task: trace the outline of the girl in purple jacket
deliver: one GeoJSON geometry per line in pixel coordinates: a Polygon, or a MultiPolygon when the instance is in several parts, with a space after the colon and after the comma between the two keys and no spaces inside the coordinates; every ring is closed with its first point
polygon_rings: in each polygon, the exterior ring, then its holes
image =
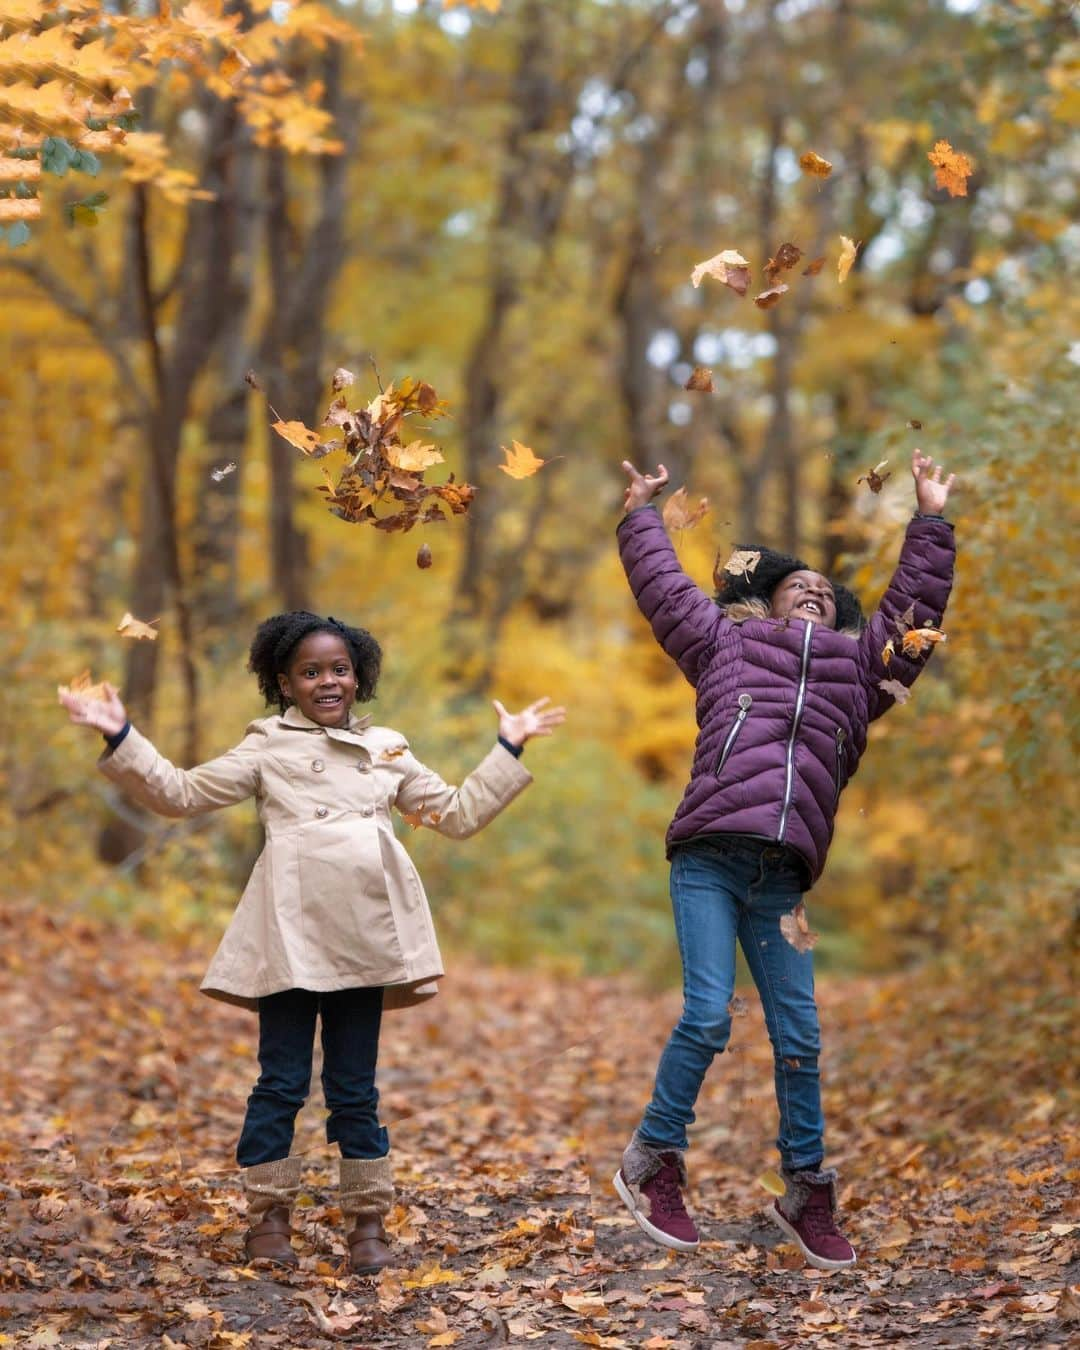
{"type": "Polygon", "coordinates": [[[855,1252],[836,1225],[836,1172],[824,1167],[824,1129],[818,1068],[819,1036],[811,953],[793,945],[800,899],[822,873],[840,795],[865,749],[868,724],[893,706],[898,686],[911,686],[930,652],[907,654],[901,638],[912,629],[939,627],[951,587],[954,557],[953,529],[942,515],[954,479],[916,449],[912,464],[917,504],[895,572],[876,613],[865,622],[856,596],[796,559],[764,549],[741,549],[715,576],[717,597],[709,598],[682,570],[658,512],[648,504],[669,480],[664,466],[650,477],[623,462],[630,481],[618,534],[621,559],[635,597],[659,642],[695,688],[698,728],[691,778],[667,833],[671,894],[684,980],[684,1009],[659,1062],[652,1099],[623,1156],[614,1186],[643,1232],[663,1246],[688,1252],[698,1246],[698,1232],[684,1204],[686,1132],[708,1066],[729,1041],[737,939],[758,988],[774,1053],[781,1167],[787,1190],[767,1212],[814,1266],[832,1271],[855,1263],[855,1252]]]}

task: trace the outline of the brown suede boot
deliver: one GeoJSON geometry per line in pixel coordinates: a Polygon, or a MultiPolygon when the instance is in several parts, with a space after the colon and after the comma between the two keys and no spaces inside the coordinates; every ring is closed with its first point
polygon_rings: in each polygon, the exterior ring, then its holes
{"type": "Polygon", "coordinates": [[[342,1158],[340,1164],[340,1200],[342,1212],[348,1224],[346,1238],[351,1273],[365,1275],[376,1274],[393,1262],[382,1218],[390,1211],[394,1196],[392,1172],[389,1156],[371,1160],[342,1158]]]}
{"type": "Polygon", "coordinates": [[[293,1157],[256,1165],[243,1170],[244,1191],[247,1198],[250,1225],[244,1237],[244,1247],[247,1260],[263,1259],[290,1268],[297,1268],[299,1260],[290,1243],[292,1232],[289,1221],[291,1207],[299,1190],[301,1158],[293,1157]]]}

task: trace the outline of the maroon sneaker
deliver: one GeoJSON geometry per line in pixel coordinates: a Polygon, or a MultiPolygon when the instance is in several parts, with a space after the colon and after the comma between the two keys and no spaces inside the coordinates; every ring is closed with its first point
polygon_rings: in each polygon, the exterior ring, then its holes
{"type": "Polygon", "coordinates": [[[769,1218],[799,1247],[809,1264],[821,1270],[834,1271],[856,1264],[856,1255],[854,1249],[837,1227],[835,1221],[835,1172],[812,1172],[790,1173],[785,1170],[784,1175],[788,1188],[786,1195],[766,1211],[769,1218]]]}
{"type": "Polygon", "coordinates": [[[699,1246],[699,1234],[684,1204],[678,1154],[671,1151],[659,1155],[660,1167],[654,1174],[636,1185],[628,1182],[621,1167],[613,1179],[614,1187],[642,1231],[655,1242],[665,1247],[681,1251],[693,1251],[699,1246]]]}

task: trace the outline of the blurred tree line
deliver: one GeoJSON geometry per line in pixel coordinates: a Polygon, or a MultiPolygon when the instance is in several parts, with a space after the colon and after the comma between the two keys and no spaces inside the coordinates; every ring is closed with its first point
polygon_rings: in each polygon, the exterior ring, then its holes
{"type": "MultiPolygon", "coordinates": [[[[887,579],[913,499],[906,464],[916,443],[963,475],[955,502],[961,557],[948,639],[909,705],[876,726],[868,757],[843,802],[832,864],[812,903],[835,958],[878,966],[941,948],[998,959],[1024,935],[1063,952],[1076,873],[1069,831],[1075,746],[1075,599],[1077,298],[1064,281],[1078,254],[1076,40],[1061,1],[711,0],[707,3],[526,0],[499,9],[363,2],[336,9],[338,27],[299,29],[283,56],[291,80],[332,116],[336,144],[303,130],[269,140],[220,82],[189,79],[178,64],[138,90],[135,107],[200,190],[169,195],[103,164],[109,199],[91,230],[46,213],[27,248],[0,253],[0,287],[10,319],[0,333],[6,666],[13,679],[2,749],[2,833],[20,847],[6,884],[171,925],[219,923],[258,847],[245,810],[182,825],[142,819],[93,779],[88,748],[57,712],[53,689],[84,666],[121,684],[134,716],[182,763],[223,750],[261,710],[243,659],[254,623],[277,608],[310,607],[369,625],[387,650],[376,716],[404,729],[419,754],[451,777],[465,773],[492,735],[488,696],[510,703],[546,693],[568,705],[572,719],[556,741],[529,749],[538,784],[501,822],[462,850],[419,835],[411,840],[445,933],[492,958],[671,969],[662,835],[687,774],[694,733],[691,693],[629,603],[613,544],[622,490],[619,460],[665,465],[713,510],[677,543],[689,570],[708,587],[714,552],[755,540],[798,551],[873,600],[887,579]],[[438,437],[453,470],[480,490],[464,521],[388,536],[329,516],[315,489],[322,475],[269,430],[267,406],[315,425],[339,364],[368,382],[420,375],[451,401],[456,418],[438,437]],[[704,257],[735,247],[759,270],[784,240],[829,263],[766,311],[690,271],[704,257]],[[943,136],[977,161],[965,198],[936,189],[926,152],[943,136]],[[497,471],[512,437],[557,460],[523,483],[497,471]],[[160,642],[125,644],[113,631],[123,609],[160,623],[160,642]],[[851,277],[836,284],[839,235],[862,242],[851,277]],[[879,497],[855,481],[883,458],[893,475],[879,497]],[[799,171],[807,149],[835,164],[826,180],[799,171]],[[697,364],[713,368],[713,394],[683,389],[697,364]],[[431,545],[434,568],[415,568],[419,543],[431,545]],[[255,368],[268,397],[243,381],[255,368]]],[[[266,9],[237,0],[238,50],[266,9]]]]}

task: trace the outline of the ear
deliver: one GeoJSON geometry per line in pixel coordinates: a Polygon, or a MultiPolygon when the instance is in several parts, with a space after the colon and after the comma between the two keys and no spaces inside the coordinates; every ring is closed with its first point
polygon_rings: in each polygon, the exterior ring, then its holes
{"type": "Polygon", "coordinates": [[[284,673],[279,673],[277,678],[279,689],[282,695],[287,701],[291,702],[292,700],[288,677],[284,673]]]}

